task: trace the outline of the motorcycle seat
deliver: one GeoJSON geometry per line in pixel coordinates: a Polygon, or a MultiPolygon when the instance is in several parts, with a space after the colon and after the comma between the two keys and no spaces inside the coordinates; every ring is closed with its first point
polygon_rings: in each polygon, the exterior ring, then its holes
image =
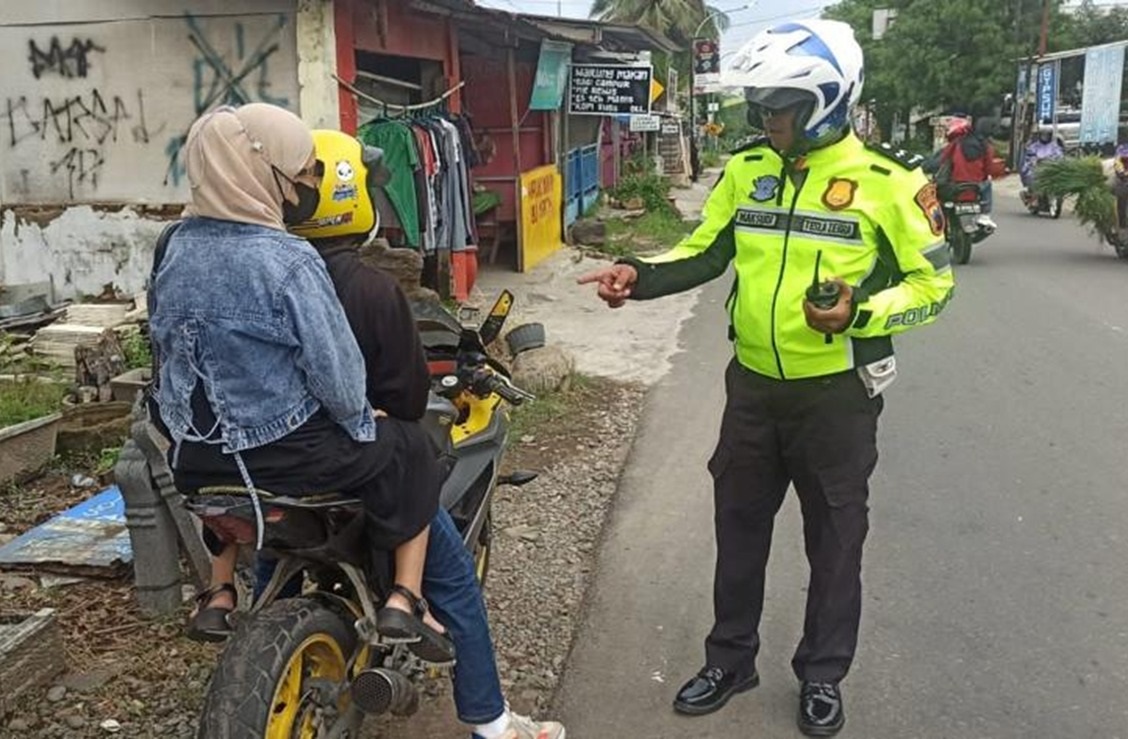
{"type": "MultiPolygon", "coordinates": [[[[262,503],[281,508],[312,510],[362,508],[360,499],[332,492],[322,493],[299,497],[277,495],[265,489],[257,488],[255,491],[262,503]]],[[[189,498],[199,501],[209,498],[245,498],[248,504],[252,498],[246,486],[212,486],[200,489],[189,498]]]]}

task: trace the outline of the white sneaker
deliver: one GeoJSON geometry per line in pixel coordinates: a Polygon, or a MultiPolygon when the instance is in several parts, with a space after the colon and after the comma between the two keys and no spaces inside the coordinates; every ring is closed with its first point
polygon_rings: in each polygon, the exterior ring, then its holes
{"type": "Polygon", "coordinates": [[[565,739],[565,727],[556,721],[538,722],[531,718],[517,714],[511,712],[509,727],[500,739],[565,739]]]}
{"type": "Polygon", "coordinates": [[[979,226],[992,230],[996,230],[998,226],[988,214],[982,214],[977,217],[976,222],[979,226]]]}

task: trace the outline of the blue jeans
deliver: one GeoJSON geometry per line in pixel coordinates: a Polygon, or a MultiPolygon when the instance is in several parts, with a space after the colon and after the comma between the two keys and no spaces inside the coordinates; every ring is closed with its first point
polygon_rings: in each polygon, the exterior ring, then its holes
{"type": "MultiPolygon", "coordinates": [[[[431,523],[423,582],[423,595],[428,601],[435,616],[448,630],[456,649],[457,662],[453,670],[454,698],[459,719],[466,724],[484,724],[499,718],[506,710],[483,598],[476,576],[473,558],[465,546],[449,513],[441,508],[431,523]]],[[[256,563],[256,598],[268,583],[277,562],[260,557],[256,563]]],[[[300,581],[291,581],[282,592],[282,597],[293,597],[299,593],[300,581]]]]}
{"type": "Polygon", "coordinates": [[[986,214],[990,213],[992,209],[993,192],[992,183],[989,178],[980,184],[980,197],[982,212],[986,214]]]}

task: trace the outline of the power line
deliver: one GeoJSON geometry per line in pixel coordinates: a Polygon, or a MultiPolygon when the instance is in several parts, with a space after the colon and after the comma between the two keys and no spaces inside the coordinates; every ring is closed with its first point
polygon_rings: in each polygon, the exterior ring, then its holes
{"type": "MultiPolygon", "coordinates": [[[[557,6],[562,4],[572,6],[590,6],[590,0],[520,0],[522,5],[546,5],[557,6]]],[[[511,0],[480,0],[480,2],[503,2],[520,11],[520,7],[511,0]]]]}
{"type": "Polygon", "coordinates": [[[735,24],[729,25],[729,29],[767,23],[776,20],[780,20],[794,18],[799,15],[823,10],[829,3],[823,3],[819,5],[787,12],[779,15],[764,17],[735,24]]]}
{"type": "Polygon", "coordinates": [[[822,5],[793,10],[788,13],[770,16],[731,25],[722,40],[723,44],[738,47],[746,41],[752,38],[761,26],[768,25],[775,21],[782,20],[800,19],[804,16],[822,10],[826,7],[826,2],[822,5]],[[749,28],[751,32],[736,34],[729,34],[735,28],[749,28]]]}

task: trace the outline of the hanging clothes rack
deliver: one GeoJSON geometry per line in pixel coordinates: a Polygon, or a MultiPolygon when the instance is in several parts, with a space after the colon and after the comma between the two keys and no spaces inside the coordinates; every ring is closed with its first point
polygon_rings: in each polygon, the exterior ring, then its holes
{"type": "Polygon", "coordinates": [[[432,100],[423,103],[406,105],[385,102],[363,92],[350,83],[335,74],[330,75],[342,86],[359,97],[375,105],[382,106],[385,110],[392,109],[408,112],[433,108],[443,103],[467,84],[465,80],[448,90],[440,96],[432,100]]]}

